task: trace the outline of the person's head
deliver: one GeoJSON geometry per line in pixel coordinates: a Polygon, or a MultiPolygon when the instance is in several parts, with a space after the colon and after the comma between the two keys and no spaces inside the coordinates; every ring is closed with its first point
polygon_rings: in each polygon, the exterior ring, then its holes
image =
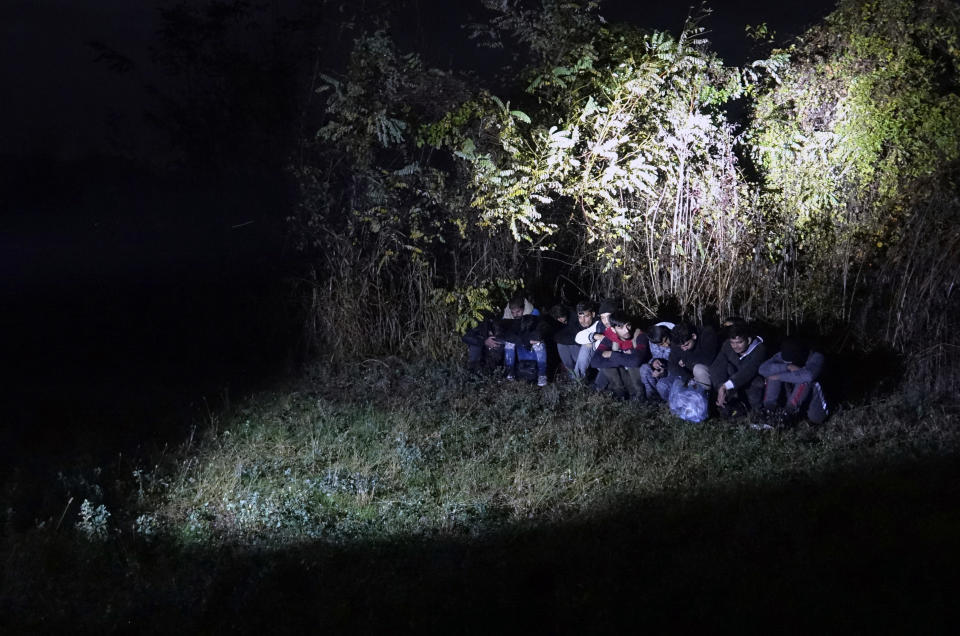
{"type": "Polygon", "coordinates": [[[682,323],[675,326],[670,335],[670,342],[672,346],[678,346],[683,351],[688,351],[692,349],[696,346],[697,333],[695,328],[690,323],[682,323]]]}
{"type": "Polygon", "coordinates": [[[746,352],[753,339],[753,333],[745,321],[740,321],[730,324],[727,328],[727,338],[732,350],[737,354],[741,355],[746,352]]]}
{"type": "Polygon", "coordinates": [[[745,319],[737,316],[731,316],[724,320],[721,325],[721,333],[723,338],[729,338],[732,329],[736,328],[740,329],[746,327],[747,323],[745,319]]]}
{"type": "Polygon", "coordinates": [[[609,324],[611,328],[613,328],[618,337],[622,339],[629,339],[632,334],[632,325],[628,316],[623,311],[614,311],[609,316],[609,324]]]}
{"type": "Polygon", "coordinates": [[[800,366],[805,366],[809,354],[809,350],[799,340],[789,337],[784,339],[781,345],[781,356],[784,361],[789,364],[794,364],[800,366]]]}
{"type": "Polygon", "coordinates": [[[617,303],[612,300],[608,299],[601,303],[598,311],[601,322],[608,328],[611,326],[610,321],[610,315],[618,309],[617,303]]]}
{"type": "Polygon", "coordinates": [[[652,378],[658,379],[666,376],[668,367],[666,359],[661,358],[655,358],[650,361],[650,365],[652,372],[652,378]]]}
{"type": "Polygon", "coordinates": [[[647,335],[650,342],[665,347],[670,345],[671,330],[664,325],[654,325],[648,330],[647,335]]]}
{"type": "Polygon", "coordinates": [[[576,307],[578,322],[582,328],[588,328],[595,322],[595,313],[591,304],[586,302],[580,302],[576,307]]]}
{"type": "Polygon", "coordinates": [[[523,315],[525,306],[525,298],[521,295],[517,295],[510,299],[508,305],[510,314],[513,319],[518,319],[523,315]]]}
{"type": "Polygon", "coordinates": [[[568,309],[565,305],[558,304],[551,307],[548,313],[553,319],[562,324],[566,325],[568,321],[568,309]]]}

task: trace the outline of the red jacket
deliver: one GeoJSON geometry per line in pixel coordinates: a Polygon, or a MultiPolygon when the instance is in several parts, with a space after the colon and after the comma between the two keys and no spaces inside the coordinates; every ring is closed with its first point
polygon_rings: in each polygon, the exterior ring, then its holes
{"type": "Polygon", "coordinates": [[[642,333],[637,339],[636,345],[632,339],[620,339],[613,328],[609,326],[604,333],[604,337],[600,342],[596,350],[599,352],[612,350],[612,344],[615,343],[619,345],[619,350],[624,353],[633,351],[643,353],[647,348],[647,340],[642,333]]]}

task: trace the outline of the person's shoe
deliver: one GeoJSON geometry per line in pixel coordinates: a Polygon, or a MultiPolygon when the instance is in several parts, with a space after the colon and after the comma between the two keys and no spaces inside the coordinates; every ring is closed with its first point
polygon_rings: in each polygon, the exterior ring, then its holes
{"type": "Polygon", "coordinates": [[[538,387],[542,387],[547,385],[547,376],[543,375],[539,376],[538,375],[537,385],[538,387]]]}

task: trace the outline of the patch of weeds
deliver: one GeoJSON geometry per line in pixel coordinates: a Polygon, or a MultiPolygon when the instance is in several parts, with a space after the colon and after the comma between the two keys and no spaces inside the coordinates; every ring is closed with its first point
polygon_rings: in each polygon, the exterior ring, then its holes
{"type": "Polygon", "coordinates": [[[79,514],[80,520],[74,526],[89,540],[103,541],[108,537],[109,531],[108,522],[111,515],[104,504],[95,505],[85,498],[81,505],[79,514]]]}

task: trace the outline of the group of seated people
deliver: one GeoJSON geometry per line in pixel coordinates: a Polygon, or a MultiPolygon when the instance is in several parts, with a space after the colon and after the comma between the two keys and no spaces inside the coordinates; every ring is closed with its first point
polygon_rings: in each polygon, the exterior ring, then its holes
{"type": "Polygon", "coordinates": [[[803,416],[814,423],[823,423],[829,412],[818,380],[824,364],[824,354],[809,349],[798,339],[786,337],[771,357],[763,340],[743,318],[728,318],[719,329],[682,322],[658,321],[642,331],[614,301],[606,300],[597,307],[588,302],[580,302],[573,312],[562,305],[553,306],[545,316],[521,295],[510,300],[501,317],[489,316],[462,337],[468,349],[468,366],[475,371],[502,368],[507,380],[513,380],[527,371],[540,387],[547,385],[552,360],[558,360],[563,375],[575,381],[589,383],[598,391],[610,392],[618,399],[670,403],[671,409],[682,394],[701,400],[703,416],[686,418],[699,421],[706,417],[707,404],[716,415],[731,417],[751,411],[766,417],[779,416],[782,422],[792,422],[803,416]]]}

